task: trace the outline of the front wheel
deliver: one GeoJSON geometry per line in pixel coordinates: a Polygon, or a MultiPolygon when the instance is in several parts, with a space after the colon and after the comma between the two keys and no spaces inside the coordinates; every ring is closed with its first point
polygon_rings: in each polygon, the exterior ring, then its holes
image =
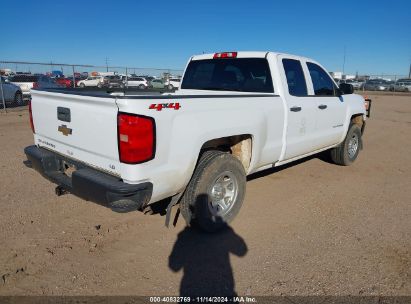
{"type": "Polygon", "coordinates": [[[145,88],[146,87],[142,84],[141,84],[137,87],[141,90],[144,90],[145,88]]]}
{"type": "Polygon", "coordinates": [[[356,124],[351,124],[344,140],[340,145],[335,148],[331,149],[331,158],[334,163],[344,166],[348,166],[352,164],[357,158],[362,144],[361,131],[360,127],[356,124]]]}
{"type": "Polygon", "coordinates": [[[246,175],[243,166],[239,160],[230,154],[219,151],[206,151],[201,157],[193,175],[181,200],[180,205],[181,213],[188,224],[196,226],[202,230],[209,232],[214,232],[224,228],[227,224],[231,222],[238,213],[242,205],[245,193],[246,181],[246,175]]]}
{"type": "Polygon", "coordinates": [[[173,85],[169,84],[171,85],[168,85],[168,89],[171,90],[175,89],[174,88],[173,85]]]}
{"type": "Polygon", "coordinates": [[[80,83],[79,87],[80,85],[80,88],[85,88],[85,84],[84,83],[80,83]]]}

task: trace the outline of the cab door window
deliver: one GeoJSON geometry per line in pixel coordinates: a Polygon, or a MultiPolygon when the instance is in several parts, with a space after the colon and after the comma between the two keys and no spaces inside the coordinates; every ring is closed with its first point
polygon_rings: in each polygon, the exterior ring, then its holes
{"type": "Polygon", "coordinates": [[[335,92],[336,90],[335,86],[328,73],[324,71],[321,67],[316,64],[308,62],[307,61],[307,66],[310,74],[313,85],[314,93],[315,96],[336,96],[335,92]]]}
{"type": "Polygon", "coordinates": [[[300,60],[290,59],[284,59],[282,60],[288,86],[289,94],[293,96],[307,96],[307,88],[303,70],[301,64],[300,60]]]}

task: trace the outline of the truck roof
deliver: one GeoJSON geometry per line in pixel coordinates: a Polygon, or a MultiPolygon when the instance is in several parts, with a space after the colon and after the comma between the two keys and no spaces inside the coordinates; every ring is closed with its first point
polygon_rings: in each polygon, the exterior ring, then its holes
{"type": "MultiPolygon", "coordinates": [[[[305,57],[301,56],[283,53],[278,52],[264,51],[240,51],[235,53],[237,53],[236,59],[237,58],[264,58],[268,55],[266,54],[271,54],[275,56],[283,55],[292,57],[296,57],[304,59],[310,59],[305,57]]],[[[205,54],[195,55],[191,57],[191,60],[198,60],[213,59],[215,54],[218,54],[216,53],[207,53],[209,54],[205,54]]],[[[218,52],[221,53],[231,53],[229,52],[218,52]]],[[[231,51],[234,52],[236,51],[231,51]]]]}

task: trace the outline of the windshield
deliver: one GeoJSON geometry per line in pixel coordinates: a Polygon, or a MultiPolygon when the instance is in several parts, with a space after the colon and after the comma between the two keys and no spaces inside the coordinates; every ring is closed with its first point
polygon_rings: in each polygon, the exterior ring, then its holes
{"type": "Polygon", "coordinates": [[[270,72],[267,60],[263,58],[235,58],[231,59],[221,59],[195,60],[190,62],[186,70],[181,87],[183,89],[210,90],[232,91],[249,92],[258,92],[273,93],[274,91],[270,72]]]}

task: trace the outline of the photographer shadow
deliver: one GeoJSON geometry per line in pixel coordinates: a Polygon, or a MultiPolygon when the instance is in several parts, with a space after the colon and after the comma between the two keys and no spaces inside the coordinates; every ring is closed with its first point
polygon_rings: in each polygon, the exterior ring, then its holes
{"type": "Polygon", "coordinates": [[[231,297],[236,296],[233,272],[230,261],[230,253],[240,257],[245,256],[248,250],[245,242],[240,236],[236,234],[232,228],[226,225],[223,230],[216,233],[205,233],[193,228],[187,227],[179,233],[169,258],[169,267],[173,272],[183,271],[183,277],[180,286],[180,296],[188,296],[192,297],[201,296],[224,296],[231,297]]]}
{"type": "Polygon", "coordinates": [[[222,231],[215,234],[209,234],[200,232],[188,227],[179,233],[178,238],[169,257],[169,268],[175,272],[183,270],[184,274],[180,286],[180,296],[224,296],[231,297],[236,296],[234,278],[229,256],[230,253],[241,257],[246,255],[247,251],[247,247],[243,239],[233,231],[232,227],[227,227],[222,231]]]}

